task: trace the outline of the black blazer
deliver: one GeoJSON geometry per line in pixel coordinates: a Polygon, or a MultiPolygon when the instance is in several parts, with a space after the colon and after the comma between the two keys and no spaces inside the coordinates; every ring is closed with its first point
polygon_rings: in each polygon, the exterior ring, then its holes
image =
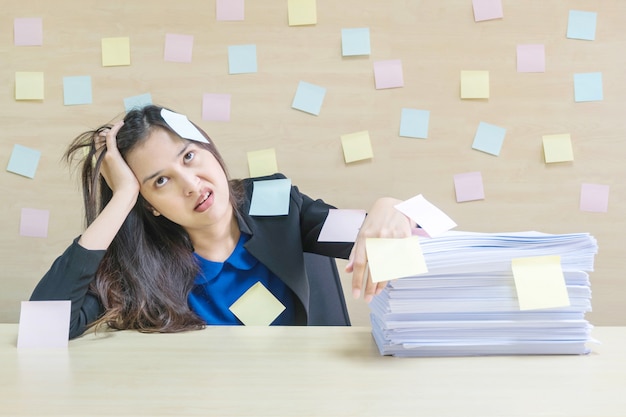
{"type": "MultiPolygon", "coordinates": [[[[285,178],[281,173],[270,176],[243,180],[245,198],[237,213],[238,224],[241,232],[252,235],[245,246],[248,251],[284,282],[296,294],[296,325],[305,325],[309,323],[308,314],[310,305],[315,304],[317,295],[312,300],[304,262],[304,252],[310,252],[336,258],[348,259],[353,243],[317,242],[318,237],[329,210],[333,207],[320,200],[314,200],[299,191],[297,187],[291,186],[289,212],[286,216],[249,216],[249,211],[254,181],[258,181],[285,178]]],[[[105,253],[103,250],[88,250],[80,246],[77,237],[63,254],[57,258],[33,291],[30,300],[71,300],[70,339],[81,335],[89,325],[103,313],[104,309],[99,299],[87,290],[105,253]]]]}

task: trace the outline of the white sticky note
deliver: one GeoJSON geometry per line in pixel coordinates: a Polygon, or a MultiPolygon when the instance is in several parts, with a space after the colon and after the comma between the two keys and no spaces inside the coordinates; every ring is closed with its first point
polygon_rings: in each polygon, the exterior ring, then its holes
{"type": "Polygon", "coordinates": [[[285,310],[285,306],[260,282],[257,282],[228,308],[245,326],[268,326],[285,310]]]}
{"type": "Polygon", "coordinates": [[[355,242],[360,229],[366,216],[366,211],[357,209],[330,209],[326,219],[319,234],[318,241],[323,242],[355,242]]]}
{"type": "Polygon", "coordinates": [[[17,345],[18,348],[50,348],[67,347],[69,338],[69,330],[71,307],[71,301],[67,300],[60,300],[56,301],[22,301],[21,306],[17,345]]]}
{"type": "Polygon", "coordinates": [[[185,115],[179,114],[162,108],[161,115],[164,120],[179,136],[183,138],[200,142],[209,143],[202,133],[193,125],[185,115]]]}
{"type": "Polygon", "coordinates": [[[420,194],[412,198],[396,205],[395,208],[416,222],[430,237],[434,237],[443,233],[457,226],[457,224],[441,210],[424,198],[423,195],[420,194]]]}

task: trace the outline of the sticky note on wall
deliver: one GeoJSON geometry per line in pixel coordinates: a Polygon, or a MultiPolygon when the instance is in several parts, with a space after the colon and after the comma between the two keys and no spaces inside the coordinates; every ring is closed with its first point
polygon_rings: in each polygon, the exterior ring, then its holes
{"type": "Polygon", "coordinates": [[[543,143],[545,163],[552,163],[573,161],[574,157],[570,134],[556,134],[554,135],[545,135],[542,137],[543,143]]]}
{"type": "Polygon", "coordinates": [[[15,72],[15,100],[44,100],[44,72],[15,72]]]}
{"type": "Polygon", "coordinates": [[[288,18],[289,26],[312,25],[317,23],[317,19],[316,0],[288,0],[287,7],[288,5],[288,18]]]}
{"type": "Polygon", "coordinates": [[[247,155],[250,177],[259,177],[273,174],[279,171],[278,170],[276,152],[274,148],[246,152],[247,155]]]}
{"type": "Polygon", "coordinates": [[[345,162],[350,163],[373,158],[373,152],[368,130],[342,135],[341,140],[345,162]]]}
{"type": "Polygon", "coordinates": [[[41,155],[40,151],[17,144],[15,144],[7,167],[7,171],[30,178],[34,178],[41,155]]]}
{"type": "Polygon", "coordinates": [[[102,66],[125,66],[130,65],[130,39],[127,37],[116,37],[112,38],[101,38],[102,66]]]}
{"type": "Polygon", "coordinates": [[[489,75],[489,71],[480,70],[476,71],[472,70],[463,70],[461,73],[461,99],[486,99],[490,97],[489,75]]]}

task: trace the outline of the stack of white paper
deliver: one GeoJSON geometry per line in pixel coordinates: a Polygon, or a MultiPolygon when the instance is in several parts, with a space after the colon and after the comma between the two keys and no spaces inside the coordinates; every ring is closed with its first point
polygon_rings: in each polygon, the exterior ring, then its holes
{"type": "MultiPolygon", "coordinates": [[[[587,354],[591,327],[584,314],[591,310],[591,292],[588,272],[593,270],[597,244],[593,237],[585,233],[553,235],[533,232],[492,234],[449,231],[435,238],[421,238],[420,243],[428,273],[390,281],[384,291],[370,303],[373,334],[381,354],[400,356],[453,356],[531,354],[587,354]],[[537,259],[533,257],[546,257],[557,260],[564,283],[565,304],[547,308],[522,307],[520,283],[512,267],[516,259],[537,259]]],[[[549,290],[540,278],[524,297],[544,297],[549,290]]],[[[541,279],[541,269],[537,274],[541,279]]]]}

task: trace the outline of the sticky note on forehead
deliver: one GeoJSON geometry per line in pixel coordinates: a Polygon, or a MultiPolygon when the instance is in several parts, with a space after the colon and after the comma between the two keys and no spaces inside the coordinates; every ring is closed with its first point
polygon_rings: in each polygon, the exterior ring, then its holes
{"type": "Polygon", "coordinates": [[[161,115],[165,122],[171,127],[173,131],[181,137],[187,139],[205,143],[210,143],[194,124],[190,122],[188,118],[184,115],[170,111],[166,109],[161,109],[161,115]]]}

